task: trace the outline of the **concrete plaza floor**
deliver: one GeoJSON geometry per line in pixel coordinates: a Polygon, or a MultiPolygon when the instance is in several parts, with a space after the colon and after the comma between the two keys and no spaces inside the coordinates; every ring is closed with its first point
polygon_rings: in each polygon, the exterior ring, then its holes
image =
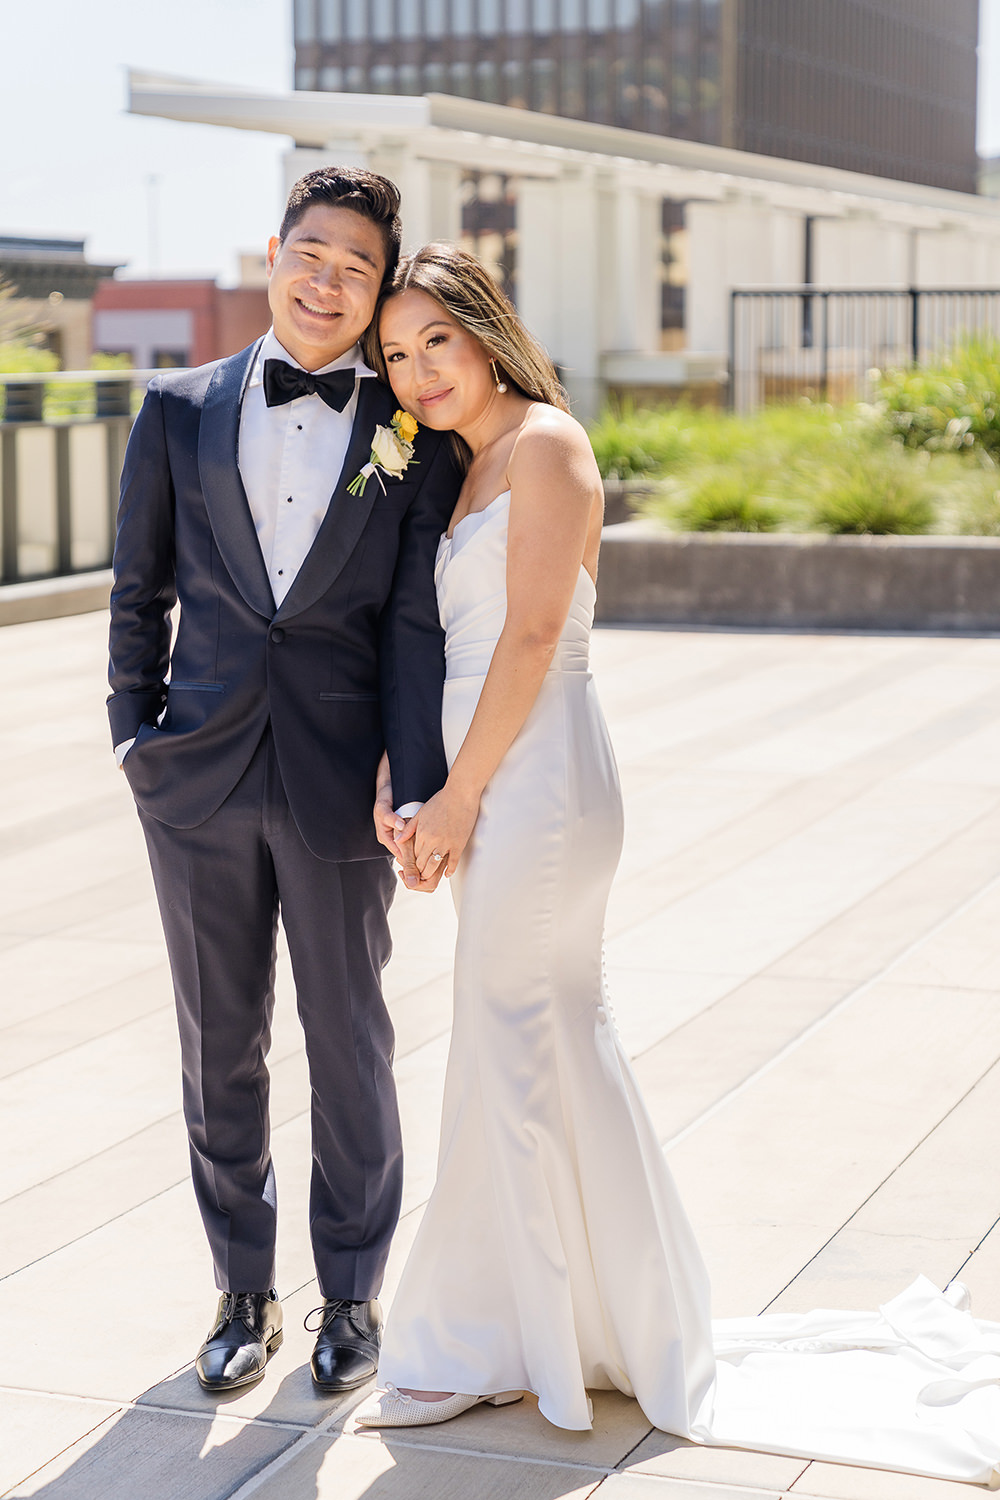
{"type": "MultiPolygon", "coordinates": [[[[608,964],[618,1021],[710,1265],[717,1313],[875,1306],[922,1272],[940,1285],[960,1275],[980,1316],[1000,1319],[1000,1066],[1000,640],[603,630],[595,639],[595,668],[617,746],[627,798],[627,845],[610,912],[608,964]]],[[[0,630],[0,1112],[3,1148],[0,1164],[0,1494],[90,1500],[217,1500],[261,1494],[281,1500],[743,1500],[910,1500],[971,1494],[970,1487],[803,1460],[691,1447],[652,1430],[632,1400],[598,1393],[593,1434],[565,1434],[544,1423],[532,1401],[384,1439],[352,1430],[351,1407],[313,1394],[302,1318],[318,1301],[307,1242],[308,1091],[286,964],[282,966],[272,1055],[274,1146],[281,1202],[280,1279],[287,1338],[258,1388],[224,1404],[202,1395],[189,1366],[217,1298],[189,1186],[170,989],[144,850],[127,787],[112,763],[103,707],[105,619],[90,615],[0,630]]],[[[449,1017],[450,900],[400,894],[393,912],[396,952],[386,978],[398,1033],[398,1073],[408,1155],[405,1201],[386,1302],[432,1182],[449,1017]]]]}

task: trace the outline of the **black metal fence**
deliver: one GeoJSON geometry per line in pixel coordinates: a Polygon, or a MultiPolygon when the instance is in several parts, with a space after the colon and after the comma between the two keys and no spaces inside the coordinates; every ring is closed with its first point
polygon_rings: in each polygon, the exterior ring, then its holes
{"type": "Polygon", "coordinates": [[[120,473],[133,414],[152,371],[0,375],[0,583],[8,584],[108,568],[111,564],[120,473]]]}
{"type": "Polygon", "coordinates": [[[871,371],[919,363],[939,356],[964,337],[1000,334],[1000,289],[828,289],[806,287],[735,289],[731,294],[729,334],[729,403],[735,411],[749,412],[768,401],[805,397],[836,402],[864,398],[871,390],[871,371]]]}

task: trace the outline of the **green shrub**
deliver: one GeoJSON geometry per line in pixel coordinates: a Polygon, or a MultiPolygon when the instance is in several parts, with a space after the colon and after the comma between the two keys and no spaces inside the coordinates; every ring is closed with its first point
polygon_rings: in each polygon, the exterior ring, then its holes
{"type": "MultiPolygon", "coordinates": [[[[810,402],[768,407],[747,418],[713,410],[678,407],[665,411],[607,410],[591,432],[603,474],[629,478],[640,476],[657,482],[655,492],[639,502],[638,510],[675,530],[814,530],[851,534],[926,533],[1000,535],[1000,448],[993,453],[987,427],[990,359],[1000,360],[1000,345],[963,345],[953,359],[963,363],[966,410],[956,411],[956,383],[928,370],[883,377],[883,393],[894,389],[897,407],[880,398],[875,404],[839,410],[810,402]],[[933,407],[936,438],[918,441],[918,409],[903,409],[904,386],[909,395],[952,405],[933,407]],[[973,414],[968,395],[974,371],[979,382],[981,419],[973,414]]],[[[934,425],[930,416],[919,418],[928,433],[934,425]]]]}
{"type": "Polygon", "coordinates": [[[900,437],[908,447],[925,448],[932,452],[963,451],[978,448],[1000,458],[1000,340],[991,337],[960,341],[949,356],[935,365],[884,372],[878,382],[876,408],[888,434],[900,437]]]}
{"type": "Polygon", "coordinates": [[[1000,537],[1000,490],[995,479],[988,487],[967,496],[964,504],[956,509],[954,525],[947,529],[955,534],[1000,537]]]}
{"type": "Polygon", "coordinates": [[[603,478],[625,479],[666,472],[684,460],[686,444],[680,412],[661,412],[636,409],[629,404],[619,407],[609,407],[588,431],[603,478]]]}
{"type": "MultiPolygon", "coordinates": [[[[783,469],[803,456],[813,460],[822,452],[833,453],[842,442],[845,422],[858,424],[852,413],[842,413],[806,402],[794,405],[768,407],[748,418],[713,409],[679,406],[664,410],[638,410],[627,405],[607,408],[588,432],[604,478],[668,477],[706,465],[722,466],[732,464],[783,469]]],[[[873,441],[884,441],[884,432],[878,426],[873,441]]]]}
{"type": "Polygon", "coordinates": [[[19,342],[0,343],[0,373],[11,374],[34,373],[45,373],[59,369],[59,361],[55,354],[48,350],[19,342]]]}
{"type": "Polygon", "coordinates": [[[730,467],[699,470],[689,483],[676,490],[668,501],[670,518],[677,529],[688,531],[719,531],[768,532],[778,530],[788,518],[786,509],[762,492],[763,477],[730,467]]]}
{"type": "Polygon", "coordinates": [[[935,509],[926,466],[900,450],[887,447],[883,452],[870,454],[863,459],[855,454],[847,454],[843,463],[817,475],[817,489],[811,500],[813,528],[833,534],[921,534],[930,530],[935,520],[935,509]]]}
{"type": "Polygon", "coordinates": [[[983,454],[977,464],[964,456],[941,454],[933,457],[930,467],[934,483],[937,518],[934,530],[946,534],[1000,536],[1000,469],[983,454]]]}

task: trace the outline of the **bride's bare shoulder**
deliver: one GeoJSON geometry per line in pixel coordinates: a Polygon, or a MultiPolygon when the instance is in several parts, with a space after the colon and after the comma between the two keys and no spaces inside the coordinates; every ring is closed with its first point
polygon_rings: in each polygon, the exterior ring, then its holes
{"type": "Polygon", "coordinates": [[[507,470],[512,479],[517,470],[548,468],[568,470],[578,479],[599,479],[596,463],[586,431],[579,422],[568,413],[552,406],[538,402],[532,404],[525,416],[513,446],[507,470]]]}

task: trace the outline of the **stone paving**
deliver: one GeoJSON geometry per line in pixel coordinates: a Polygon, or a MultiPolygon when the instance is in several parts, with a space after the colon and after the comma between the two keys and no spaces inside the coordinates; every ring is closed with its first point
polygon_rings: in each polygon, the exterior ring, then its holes
{"type": "MultiPolygon", "coordinates": [[[[940,1285],[960,1274],[980,1315],[1000,1319],[1000,1183],[996,1147],[1000,1085],[1000,639],[604,630],[595,639],[595,667],[618,750],[628,805],[626,851],[610,910],[608,963],[618,1020],[710,1265],[717,1313],[876,1305],[922,1272],[940,1285]]],[[[98,614],[12,626],[0,632],[0,761],[6,793],[0,814],[0,1258],[4,1336],[0,1351],[0,1495],[82,1500],[218,1500],[259,1494],[286,1500],[738,1500],[947,1500],[970,1487],[836,1465],[688,1446],[651,1429],[633,1401],[598,1392],[593,1434],[564,1434],[546,1424],[531,1401],[387,1439],[352,1431],[351,1408],[313,1394],[302,1318],[317,1302],[306,1233],[308,1091],[286,964],[282,967],[272,1055],[274,1147],[281,1199],[280,1281],[288,1335],[261,1385],[228,1403],[205,1398],[190,1369],[217,1297],[187,1178],[170,988],[144,852],[127,787],[112,763],[103,707],[104,619],[98,614]]],[[[405,1203],[386,1301],[431,1185],[449,1018],[450,901],[400,894],[392,915],[397,951],[386,977],[398,1033],[398,1072],[408,1157],[405,1203]]]]}

